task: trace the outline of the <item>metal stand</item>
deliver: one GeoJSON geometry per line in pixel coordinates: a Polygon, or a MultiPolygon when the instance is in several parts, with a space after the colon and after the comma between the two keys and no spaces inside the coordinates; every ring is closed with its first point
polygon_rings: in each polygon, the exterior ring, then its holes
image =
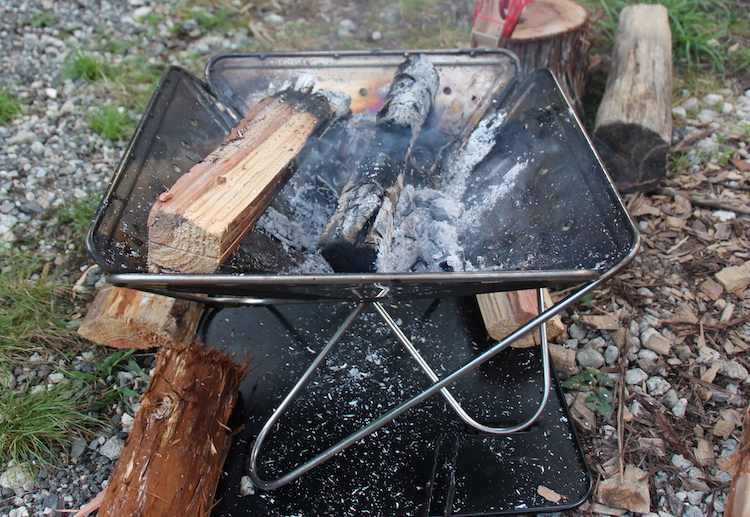
{"type": "Polygon", "coordinates": [[[556,305],[545,310],[542,292],[538,290],[539,315],[475,358],[441,380],[426,362],[379,301],[369,302],[360,302],[348,316],[262,428],[253,445],[249,461],[250,476],[257,487],[266,490],[276,489],[289,483],[332,457],[336,454],[376,431],[413,407],[439,392],[462,420],[479,431],[494,434],[508,434],[522,430],[533,424],[543,410],[549,393],[550,369],[545,330],[545,324],[548,320],[607,280],[615,272],[611,271],[588,284],[556,305]],[[400,404],[350,435],[284,475],[272,480],[261,479],[258,470],[258,461],[265,440],[282,415],[301,391],[323,361],[366,307],[368,303],[372,303],[377,312],[434,384],[412,398],[400,404]],[[466,412],[448,390],[448,386],[493,357],[524,335],[538,328],[542,332],[542,357],[545,388],[543,397],[536,412],[526,421],[511,427],[490,427],[476,421],[466,412]]]}

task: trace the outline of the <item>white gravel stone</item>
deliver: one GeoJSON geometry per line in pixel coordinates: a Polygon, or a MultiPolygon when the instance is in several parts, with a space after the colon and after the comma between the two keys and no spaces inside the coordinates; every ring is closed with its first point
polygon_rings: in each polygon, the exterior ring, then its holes
{"type": "Polygon", "coordinates": [[[677,106],[673,108],[672,109],[672,116],[678,119],[683,120],[687,117],[687,113],[686,109],[682,106],[677,106]]]}
{"type": "Polygon", "coordinates": [[[8,517],[29,517],[30,515],[27,507],[25,506],[21,506],[13,509],[8,513],[8,517]]]}
{"type": "Polygon", "coordinates": [[[115,461],[120,455],[124,446],[124,441],[116,435],[110,438],[100,447],[98,452],[112,461],[115,461]]]}
{"type": "Polygon", "coordinates": [[[671,388],[671,384],[665,379],[661,377],[656,376],[649,378],[646,382],[647,389],[649,394],[656,397],[659,397],[666,394],[671,388]]]}
{"type": "Polygon", "coordinates": [[[710,106],[714,106],[724,101],[724,96],[720,94],[716,93],[710,93],[706,95],[702,99],[705,104],[710,106]]]}
{"type": "Polygon", "coordinates": [[[54,372],[56,373],[52,373],[47,377],[47,381],[52,384],[58,384],[66,380],[64,374],[59,372],[54,372]]]}
{"type": "Polygon", "coordinates": [[[19,145],[30,144],[38,139],[37,135],[30,130],[20,130],[8,140],[8,144],[13,145],[19,145]]]}
{"type": "Polygon", "coordinates": [[[601,352],[590,346],[577,350],[576,357],[580,366],[584,368],[601,368],[605,363],[605,359],[601,352]]]}
{"type": "MultiPolygon", "coordinates": [[[[685,470],[690,468],[694,466],[692,462],[684,457],[682,454],[676,454],[672,456],[671,461],[672,465],[681,470],[685,470]]],[[[687,495],[683,493],[686,499],[687,495]]]]}
{"type": "Polygon", "coordinates": [[[680,419],[685,418],[688,402],[686,398],[680,398],[677,402],[671,409],[672,414],[677,418],[680,419]]]}
{"type": "Polygon", "coordinates": [[[648,374],[639,368],[633,368],[635,369],[628,370],[625,375],[625,380],[626,384],[631,385],[640,385],[649,378],[648,374]]]}
{"type": "Polygon", "coordinates": [[[745,381],[748,377],[748,371],[743,365],[736,361],[731,361],[726,363],[720,368],[719,373],[733,379],[740,381],[745,381]]]}
{"type": "Polygon", "coordinates": [[[8,467],[0,476],[0,487],[6,488],[14,491],[25,490],[31,490],[34,485],[34,475],[29,465],[25,463],[8,467]]]}
{"type": "Polygon", "coordinates": [[[604,358],[607,365],[614,365],[618,361],[620,352],[618,347],[615,345],[610,345],[605,348],[604,354],[604,358]]]}
{"type": "Polygon", "coordinates": [[[697,113],[696,117],[701,124],[706,125],[710,124],[715,121],[718,115],[717,111],[707,109],[703,109],[697,113]]]}
{"type": "Polygon", "coordinates": [[[696,97],[691,97],[682,102],[681,106],[688,111],[694,110],[698,108],[699,106],[699,101],[696,97]]]}

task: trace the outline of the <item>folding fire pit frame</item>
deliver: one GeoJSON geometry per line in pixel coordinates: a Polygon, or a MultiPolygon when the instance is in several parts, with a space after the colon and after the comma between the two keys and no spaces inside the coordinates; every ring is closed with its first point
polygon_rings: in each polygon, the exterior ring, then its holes
{"type": "MultiPolygon", "coordinates": [[[[498,139],[511,141],[495,153],[520,153],[539,165],[519,176],[519,195],[528,204],[519,206],[513,192],[490,213],[495,231],[466,245],[468,255],[491,247],[486,270],[439,273],[316,274],[221,271],[213,275],[149,274],[145,266],[146,218],[153,200],[196,162],[213,150],[247,109],[283,81],[306,71],[322,79],[323,85],[352,93],[357,110],[373,109],[373,95],[408,53],[403,52],[281,53],[216,56],[207,66],[208,86],[178,68],[167,70],[94,218],[87,239],[89,250],[112,284],[215,304],[254,305],[295,302],[354,301],[358,303],[264,426],[252,448],[249,472],[258,488],[270,489],[282,487],[439,392],[462,420],[480,432],[494,434],[514,433],[527,427],[542,413],[550,390],[550,370],[544,323],[601,285],[631,261],[640,246],[638,233],[575,115],[550,72],[541,71],[520,82],[517,59],[503,50],[475,51],[425,52],[450,86],[444,87],[436,102],[446,119],[452,115],[447,107],[456,101],[456,91],[466,95],[454,125],[477,111],[481,117],[504,109],[509,114],[498,139]],[[344,439],[274,480],[263,480],[258,473],[257,462],[266,437],[311,376],[367,305],[371,305],[432,382],[430,387],[386,412],[344,439]],[[486,292],[548,287],[582,283],[579,289],[546,311],[539,294],[540,315],[441,379],[424,360],[385,308],[382,301],[471,295],[486,292]],[[511,345],[517,339],[534,330],[541,330],[544,388],[539,407],[527,421],[506,428],[482,424],[468,414],[448,391],[449,386],[511,345]],[[179,105],[179,114],[168,109],[179,105]]],[[[500,178],[477,179],[476,189],[497,188],[500,178]]]]}

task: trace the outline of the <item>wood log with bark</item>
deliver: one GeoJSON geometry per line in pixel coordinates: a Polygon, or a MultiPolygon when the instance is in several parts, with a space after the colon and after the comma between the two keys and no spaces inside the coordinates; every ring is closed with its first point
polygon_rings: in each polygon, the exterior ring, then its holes
{"type": "Polygon", "coordinates": [[[114,348],[144,349],[185,345],[192,342],[203,311],[203,304],[106,284],[98,292],[78,330],[79,334],[92,342],[114,348]]]}
{"type": "Polygon", "coordinates": [[[132,432],[116,464],[99,511],[98,516],[208,516],[214,504],[215,491],[229,447],[232,433],[227,423],[236,400],[240,384],[246,373],[248,361],[239,364],[230,357],[216,350],[207,350],[201,344],[181,347],[164,348],[157,357],[157,365],[149,387],[141,399],[141,408],[136,415],[132,432]]]}
{"type": "Polygon", "coordinates": [[[148,263],[151,271],[168,270],[186,273],[213,273],[239,246],[293,170],[295,158],[310,137],[348,111],[349,99],[341,94],[328,91],[312,93],[312,79],[308,76],[301,77],[294,88],[289,88],[259,102],[218,148],[184,175],[166,192],[160,195],[151,210],[148,217],[149,237],[148,263]]]}
{"type": "Polygon", "coordinates": [[[594,132],[594,144],[618,189],[623,192],[644,191],[653,190],[666,175],[666,166],[672,131],[671,105],[672,93],[672,63],[671,34],[667,9],[661,5],[638,4],[625,7],[622,11],[616,35],[612,63],[603,98],[597,113],[594,132]]]}
{"type": "Polygon", "coordinates": [[[319,240],[318,250],[334,270],[341,272],[366,272],[375,270],[375,264],[379,251],[391,242],[395,209],[402,188],[406,165],[412,145],[432,107],[439,82],[437,72],[424,55],[419,54],[410,58],[398,68],[390,89],[382,107],[377,114],[376,133],[365,155],[357,166],[338,199],[336,210],[326,226],[319,240]]]}
{"type": "Polygon", "coordinates": [[[510,38],[503,37],[503,21],[499,19],[498,0],[493,0],[486,3],[484,12],[476,18],[472,31],[470,43],[472,47],[505,48],[513,52],[518,57],[525,76],[540,68],[549,68],[560,83],[561,88],[579,115],[583,113],[581,101],[586,84],[590,43],[586,37],[589,21],[588,12],[584,7],[572,0],[534,0],[526,6],[510,38]]]}

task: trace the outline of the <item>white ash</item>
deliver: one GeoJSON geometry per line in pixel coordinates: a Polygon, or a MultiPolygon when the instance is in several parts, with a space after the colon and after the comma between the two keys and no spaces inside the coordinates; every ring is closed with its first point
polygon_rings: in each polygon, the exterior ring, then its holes
{"type": "Polygon", "coordinates": [[[387,253],[380,253],[375,267],[381,272],[408,272],[471,271],[483,266],[483,257],[476,257],[467,261],[461,239],[469,236],[498,201],[509,194],[513,188],[520,172],[524,170],[528,162],[508,163],[501,182],[481,192],[470,192],[472,175],[478,166],[489,154],[496,144],[495,135],[505,119],[505,114],[500,112],[481,121],[458,152],[446,161],[446,169],[439,188],[407,186],[402,192],[396,212],[393,239],[387,253]]]}

